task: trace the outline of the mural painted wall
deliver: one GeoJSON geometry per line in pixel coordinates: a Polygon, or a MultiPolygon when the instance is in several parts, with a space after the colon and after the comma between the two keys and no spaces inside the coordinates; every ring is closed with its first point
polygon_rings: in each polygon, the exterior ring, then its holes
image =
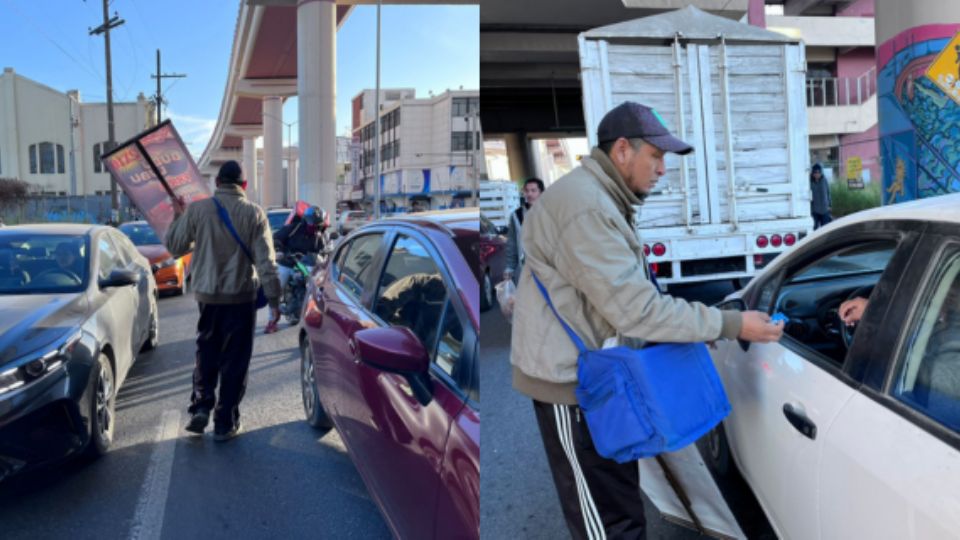
{"type": "Polygon", "coordinates": [[[960,24],[920,26],[908,29],[881,44],[877,52],[878,78],[878,110],[880,122],[880,154],[883,173],[883,204],[888,204],[960,191],[960,70],[960,24]]]}

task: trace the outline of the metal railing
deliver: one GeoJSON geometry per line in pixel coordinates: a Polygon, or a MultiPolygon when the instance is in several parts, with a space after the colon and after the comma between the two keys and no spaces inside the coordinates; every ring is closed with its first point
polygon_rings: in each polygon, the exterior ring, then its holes
{"type": "Polygon", "coordinates": [[[855,78],[844,77],[818,78],[810,78],[806,79],[807,107],[861,105],[873,96],[877,92],[876,75],[876,68],[872,67],[869,71],[855,78]]]}

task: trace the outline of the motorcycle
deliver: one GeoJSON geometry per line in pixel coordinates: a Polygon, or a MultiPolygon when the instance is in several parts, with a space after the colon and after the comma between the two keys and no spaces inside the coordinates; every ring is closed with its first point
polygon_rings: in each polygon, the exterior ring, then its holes
{"type": "Polygon", "coordinates": [[[317,262],[317,255],[298,253],[284,254],[277,263],[293,270],[284,288],[282,301],[279,308],[281,313],[292,326],[299,323],[306,291],[306,282],[310,275],[314,266],[317,262]]]}

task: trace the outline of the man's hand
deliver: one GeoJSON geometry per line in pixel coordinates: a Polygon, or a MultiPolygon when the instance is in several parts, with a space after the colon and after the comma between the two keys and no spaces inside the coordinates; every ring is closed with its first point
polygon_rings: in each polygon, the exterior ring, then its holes
{"type": "Polygon", "coordinates": [[[766,343],[778,341],[782,335],[784,322],[772,323],[769,315],[765,313],[757,311],[744,311],[742,314],[742,326],[738,338],[745,341],[766,343]]]}
{"type": "Polygon", "coordinates": [[[861,297],[857,297],[846,301],[841,304],[838,311],[839,318],[848,326],[852,326],[858,323],[867,307],[869,302],[866,298],[861,297]]]}

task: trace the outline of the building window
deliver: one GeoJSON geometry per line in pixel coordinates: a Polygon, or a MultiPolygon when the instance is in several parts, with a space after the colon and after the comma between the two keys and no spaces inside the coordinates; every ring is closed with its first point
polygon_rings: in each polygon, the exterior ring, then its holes
{"type": "Polygon", "coordinates": [[[65,173],[64,146],[57,143],[56,147],[57,159],[57,171],[60,175],[65,173]]]}
{"type": "Polygon", "coordinates": [[[42,142],[42,143],[30,145],[28,149],[29,153],[30,169],[30,174],[54,174],[58,172],[63,175],[65,169],[64,150],[62,145],[49,142],[42,142]]]}
{"type": "Polygon", "coordinates": [[[452,98],[452,117],[461,117],[468,116],[475,113],[479,110],[479,98],[475,97],[471,98],[462,97],[464,98],[452,98]]]}
{"type": "Polygon", "coordinates": [[[37,174],[37,162],[36,145],[29,145],[30,174],[37,174]]]}
{"type": "Polygon", "coordinates": [[[472,132],[458,132],[456,131],[451,133],[451,151],[460,151],[471,150],[475,148],[479,148],[479,135],[472,132]],[[475,135],[477,142],[473,145],[471,145],[471,140],[475,137],[471,137],[471,135],[475,135]]]}
{"type": "Polygon", "coordinates": [[[101,156],[108,151],[109,146],[107,141],[93,145],[93,168],[95,173],[107,172],[101,161],[101,156]]]}
{"type": "Polygon", "coordinates": [[[55,160],[54,147],[53,143],[48,142],[44,142],[39,144],[39,152],[40,174],[53,174],[55,170],[55,160]]]}

